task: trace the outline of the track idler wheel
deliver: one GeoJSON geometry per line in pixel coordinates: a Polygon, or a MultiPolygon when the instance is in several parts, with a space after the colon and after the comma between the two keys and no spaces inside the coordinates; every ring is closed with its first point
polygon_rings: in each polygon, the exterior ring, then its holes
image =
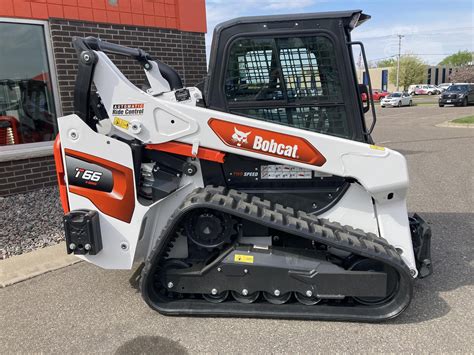
{"type": "Polygon", "coordinates": [[[222,292],[214,294],[204,294],[202,295],[205,300],[212,303],[220,303],[224,302],[227,298],[229,294],[229,291],[222,291],[222,292]]]}
{"type": "Polygon", "coordinates": [[[399,276],[396,270],[389,266],[377,261],[369,259],[360,259],[355,261],[350,268],[350,270],[357,271],[364,271],[385,272],[387,275],[387,291],[386,296],[382,297],[353,297],[356,301],[362,304],[367,305],[379,305],[387,302],[395,296],[399,289],[399,276]]]}
{"type": "Polygon", "coordinates": [[[279,295],[272,294],[267,292],[263,292],[263,295],[266,300],[270,303],[277,305],[280,305],[285,303],[289,300],[291,296],[291,292],[288,292],[280,295],[278,291],[277,294],[279,295]]]}
{"type": "Polygon", "coordinates": [[[255,302],[258,298],[260,294],[259,290],[248,295],[248,290],[244,290],[243,289],[242,294],[238,292],[234,291],[230,292],[235,300],[241,303],[249,304],[255,302]]]}
{"type": "Polygon", "coordinates": [[[298,302],[302,304],[310,306],[318,303],[322,300],[321,299],[315,296],[310,296],[304,295],[298,292],[295,292],[295,297],[298,302]]]}

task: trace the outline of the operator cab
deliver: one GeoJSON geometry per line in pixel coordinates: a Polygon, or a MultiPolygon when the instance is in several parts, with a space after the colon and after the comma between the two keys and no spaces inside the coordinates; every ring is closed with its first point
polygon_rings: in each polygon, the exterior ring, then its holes
{"type": "Polygon", "coordinates": [[[204,94],[208,108],[237,114],[257,119],[363,142],[372,143],[364,121],[364,108],[361,98],[351,46],[358,43],[351,43],[351,31],[356,27],[370,18],[359,10],[336,12],[239,18],[219,24],[214,31],[208,76],[205,83],[204,94]]]}

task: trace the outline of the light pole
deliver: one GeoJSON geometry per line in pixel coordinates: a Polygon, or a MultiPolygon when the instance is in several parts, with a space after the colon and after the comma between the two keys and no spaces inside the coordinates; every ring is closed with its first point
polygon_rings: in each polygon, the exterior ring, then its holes
{"type": "Polygon", "coordinates": [[[401,40],[404,36],[399,34],[397,35],[399,40],[398,47],[398,54],[397,67],[396,84],[397,91],[399,91],[399,86],[400,66],[401,48],[401,40]]]}

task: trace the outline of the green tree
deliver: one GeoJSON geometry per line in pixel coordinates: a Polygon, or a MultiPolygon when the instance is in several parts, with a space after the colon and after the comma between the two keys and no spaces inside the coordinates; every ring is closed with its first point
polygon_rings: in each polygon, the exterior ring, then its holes
{"type": "Polygon", "coordinates": [[[444,58],[439,64],[440,65],[462,66],[465,65],[472,63],[474,60],[474,52],[470,52],[467,50],[463,50],[465,51],[458,51],[458,52],[444,58]]]}
{"type": "MultiPolygon", "coordinates": [[[[400,62],[399,85],[403,90],[407,90],[408,86],[414,84],[418,84],[422,82],[425,76],[426,64],[422,60],[415,56],[407,55],[401,57],[400,62]]],[[[397,65],[391,68],[389,74],[389,78],[390,82],[396,85],[397,71],[397,65]]]]}
{"type": "Polygon", "coordinates": [[[396,59],[394,58],[390,58],[382,60],[381,60],[376,63],[376,66],[379,68],[392,67],[396,65],[397,63],[396,59]]]}

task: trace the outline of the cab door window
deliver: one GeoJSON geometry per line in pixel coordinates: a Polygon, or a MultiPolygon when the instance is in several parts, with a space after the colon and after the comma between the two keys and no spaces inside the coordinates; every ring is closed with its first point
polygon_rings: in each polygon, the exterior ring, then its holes
{"type": "Polygon", "coordinates": [[[234,41],[231,47],[226,72],[224,89],[229,111],[238,114],[312,131],[348,138],[352,137],[352,131],[347,121],[346,108],[343,98],[342,87],[333,42],[326,36],[303,36],[288,38],[244,38],[234,41]]]}

